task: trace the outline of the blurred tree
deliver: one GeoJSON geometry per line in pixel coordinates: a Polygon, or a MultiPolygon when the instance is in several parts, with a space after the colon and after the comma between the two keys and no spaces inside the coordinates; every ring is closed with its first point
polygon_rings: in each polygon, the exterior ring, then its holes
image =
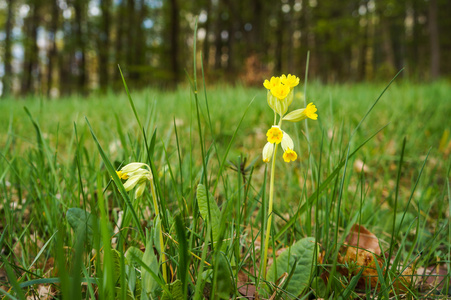
{"type": "Polygon", "coordinates": [[[48,62],[47,69],[47,91],[46,93],[49,98],[51,95],[52,89],[55,85],[53,75],[55,66],[57,62],[58,56],[56,39],[56,35],[58,30],[60,16],[60,12],[58,0],[50,0],[51,7],[49,17],[50,21],[50,25],[48,31],[49,49],[47,55],[48,62]]]}
{"type": "Polygon", "coordinates": [[[440,44],[439,40],[438,17],[438,13],[437,0],[429,0],[429,17],[428,22],[429,26],[430,46],[430,71],[432,79],[438,78],[440,74],[440,44]]]}
{"type": "Polygon", "coordinates": [[[12,69],[12,31],[14,18],[13,14],[14,0],[7,0],[7,14],[5,26],[5,30],[4,53],[4,64],[3,87],[3,91],[2,96],[9,96],[11,90],[12,78],[13,74],[12,69]]]}
{"type": "Polygon", "coordinates": [[[98,54],[99,66],[98,70],[99,80],[99,86],[101,90],[106,90],[108,86],[110,73],[109,67],[110,47],[111,42],[110,38],[111,24],[111,10],[112,0],[100,0],[101,18],[101,26],[99,34],[97,39],[98,45],[98,54]]]}
{"type": "Polygon", "coordinates": [[[197,0],[193,1],[161,0],[3,0],[8,6],[0,8],[0,14],[5,25],[0,30],[4,38],[3,65],[3,95],[11,93],[13,70],[17,70],[19,84],[16,92],[23,94],[41,92],[49,95],[76,92],[85,93],[95,89],[105,90],[114,82],[113,88],[122,88],[122,82],[114,66],[120,64],[125,76],[136,86],[156,85],[161,86],[177,85],[183,78],[182,69],[191,67],[194,22],[199,15],[198,45],[197,51],[203,51],[205,73],[215,79],[235,80],[245,77],[247,83],[260,82],[265,74],[302,73],[306,66],[306,53],[310,50],[309,75],[331,83],[349,80],[386,80],[401,68],[406,67],[405,75],[421,80],[451,75],[451,38],[443,33],[451,30],[451,19],[447,15],[451,8],[451,0],[351,0],[347,1],[317,0],[278,0],[271,2],[256,0],[197,0]],[[12,59],[13,39],[16,49],[23,50],[23,54],[12,59]],[[249,72],[253,66],[259,66],[259,71],[249,72]],[[14,31],[14,23],[21,27],[19,31],[14,31]]]}
{"type": "Polygon", "coordinates": [[[38,58],[38,53],[39,51],[37,42],[40,13],[40,9],[41,1],[37,0],[28,0],[27,3],[30,10],[24,20],[24,26],[23,30],[25,34],[23,38],[24,53],[22,75],[21,93],[24,95],[36,92],[35,87],[39,85],[40,76],[40,72],[38,58]]]}
{"type": "Polygon", "coordinates": [[[87,87],[88,80],[86,60],[87,44],[87,39],[88,35],[87,28],[87,10],[88,0],[73,0],[72,4],[74,9],[75,16],[73,25],[74,29],[76,45],[75,60],[77,67],[76,71],[78,76],[77,81],[77,92],[83,94],[87,92],[88,85],[87,87]]]}
{"type": "Polygon", "coordinates": [[[180,29],[179,20],[180,16],[178,2],[177,0],[170,0],[170,10],[169,8],[170,14],[170,35],[169,39],[170,43],[170,58],[173,84],[178,84],[180,77],[180,72],[179,57],[178,59],[179,53],[179,35],[180,29]]]}

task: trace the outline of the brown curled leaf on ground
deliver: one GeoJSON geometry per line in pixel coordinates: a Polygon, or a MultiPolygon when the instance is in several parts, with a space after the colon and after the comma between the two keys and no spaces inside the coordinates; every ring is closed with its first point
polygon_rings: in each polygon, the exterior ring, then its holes
{"type": "Polygon", "coordinates": [[[371,232],[363,226],[355,224],[351,229],[346,239],[345,245],[341,248],[341,254],[338,258],[338,262],[343,265],[338,269],[341,274],[345,276],[354,276],[358,274],[363,266],[364,269],[357,285],[357,288],[364,288],[367,286],[376,287],[378,280],[376,264],[377,262],[382,269],[383,261],[381,257],[380,259],[381,251],[378,238],[371,232]]]}
{"type": "MultiPolygon", "coordinates": [[[[379,278],[376,265],[377,263],[385,276],[386,270],[384,266],[384,261],[378,239],[375,235],[363,226],[355,224],[347,237],[338,260],[342,265],[339,270],[344,276],[355,276],[361,271],[362,266],[364,269],[357,285],[357,289],[364,289],[367,287],[375,288],[376,287],[380,288],[379,278]]],[[[411,284],[414,272],[413,268],[407,267],[398,273],[395,280],[392,284],[394,288],[397,292],[407,291],[411,284]]]]}
{"type": "Polygon", "coordinates": [[[250,280],[248,275],[242,270],[241,269],[238,273],[238,289],[239,293],[247,299],[255,299],[256,297],[256,286],[250,280]]]}

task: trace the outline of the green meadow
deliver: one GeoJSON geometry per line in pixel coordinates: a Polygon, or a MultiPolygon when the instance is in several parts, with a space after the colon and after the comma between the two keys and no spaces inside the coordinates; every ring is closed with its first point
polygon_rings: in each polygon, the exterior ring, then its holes
{"type": "Polygon", "coordinates": [[[451,86],[448,80],[421,84],[397,78],[390,84],[363,83],[332,85],[310,82],[305,87],[302,79],[294,91],[294,99],[288,111],[303,108],[312,101],[317,107],[318,119],[284,124],[284,130],[290,133],[298,157],[294,162],[284,163],[281,150],[275,157],[274,203],[268,244],[264,244],[268,215],[271,164],[262,162],[262,150],[267,141],[266,131],[274,124],[274,113],[267,103],[266,88],[205,84],[199,79],[196,87],[187,85],[174,91],[134,90],[132,82],[127,82],[130,92],[113,92],[85,97],[72,96],[55,100],[37,96],[21,99],[5,99],[0,102],[0,292],[3,299],[246,299],[294,299],[445,298],[450,295],[451,204],[450,171],[451,135],[451,86]],[[115,172],[133,161],[147,164],[151,175],[142,194],[135,198],[135,189],[124,190],[125,180],[118,177],[115,172]],[[268,272],[262,272],[265,245],[268,249],[268,272]]]}

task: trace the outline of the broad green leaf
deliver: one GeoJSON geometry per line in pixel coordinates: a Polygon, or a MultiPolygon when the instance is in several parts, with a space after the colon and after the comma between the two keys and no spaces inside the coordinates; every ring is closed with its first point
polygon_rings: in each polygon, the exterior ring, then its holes
{"type": "Polygon", "coordinates": [[[135,257],[140,258],[138,259],[143,260],[143,252],[137,248],[133,246],[132,246],[128,248],[125,254],[125,258],[127,259],[127,262],[131,265],[135,267],[139,267],[139,263],[136,262],[135,257]]]}
{"type": "Polygon", "coordinates": [[[161,298],[161,300],[172,300],[170,299],[177,300],[183,300],[185,299],[183,295],[183,285],[181,280],[177,280],[172,283],[168,285],[167,286],[170,291],[172,295],[172,297],[166,292],[164,292],[161,298]]]}
{"type": "Polygon", "coordinates": [[[66,214],[66,218],[69,224],[77,235],[79,230],[83,231],[80,233],[86,232],[88,240],[92,240],[91,239],[93,232],[93,225],[96,220],[96,216],[80,208],[69,208],[66,214]]]}
{"type": "Polygon", "coordinates": [[[199,210],[203,219],[210,223],[211,227],[212,227],[212,231],[214,242],[217,242],[219,237],[220,231],[220,224],[221,214],[219,208],[216,203],[213,196],[210,192],[207,198],[207,192],[205,187],[203,184],[199,184],[197,188],[197,198],[198,202],[199,210]],[[209,210],[210,208],[211,220],[209,218],[209,210]]]}
{"type": "Polygon", "coordinates": [[[279,255],[276,260],[276,264],[272,264],[268,272],[267,280],[274,283],[284,272],[290,273],[294,267],[296,268],[290,280],[285,288],[285,291],[296,296],[300,295],[308,285],[310,279],[312,268],[313,257],[316,244],[315,240],[312,236],[298,241],[279,255]]]}
{"type": "Polygon", "coordinates": [[[234,288],[234,284],[232,281],[230,264],[223,252],[220,252],[217,257],[217,262],[216,260],[217,265],[216,282],[217,286],[216,288],[219,299],[230,299],[230,295],[234,288]]]}
{"type": "MultiPolygon", "coordinates": [[[[150,299],[155,298],[155,295],[159,286],[159,285],[149,272],[145,269],[141,268],[142,289],[141,294],[141,299],[150,299]]],[[[154,253],[152,239],[148,238],[145,251],[142,257],[142,260],[145,265],[147,265],[154,274],[159,274],[159,266],[157,258],[154,253]]]]}

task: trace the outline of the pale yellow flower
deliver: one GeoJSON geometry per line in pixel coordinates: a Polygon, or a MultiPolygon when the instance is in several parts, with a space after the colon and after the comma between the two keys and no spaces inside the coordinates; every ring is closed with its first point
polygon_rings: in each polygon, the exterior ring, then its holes
{"type": "Polygon", "coordinates": [[[263,162],[267,163],[271,161],[273,155],[274,149],[274,144],[272,143],[267,142],[263,149],[262,154],[262,156],[263,162]]]}
{"type": "Polygon", "coordinates": [[[293,149],[294,148],[294,144],[292,139],[291,138],[287,133],[283,131],[283,135],[282,139],[281,144],[283,151],[286,151],[289,147],[289,149],[293,149]]]}
{"type": "Polygon", "coordinates": [[[122,168],[122,169],[116,172],[119,178],[127,181],[123,184],[124,188],[127,192],[131,190],[137,186],[135,193],[135,198],[139,198],[143,193],[145,189],[146,185],[148,181],[150,182],[153,178],[150,168],[147,164],[141,163],[130,163],[122,168]]]}
{"type": "Polygon", "coordinates": [[[306,108],[302,109],[295,110],[289,113],[283,117],[283,121],[297,122],[301,121],[305,119],[309,118],[313,120],[317,120],[318,116],[316,113],[317,109],[315,105],[313,103],[309,103],[306,108]]]}

